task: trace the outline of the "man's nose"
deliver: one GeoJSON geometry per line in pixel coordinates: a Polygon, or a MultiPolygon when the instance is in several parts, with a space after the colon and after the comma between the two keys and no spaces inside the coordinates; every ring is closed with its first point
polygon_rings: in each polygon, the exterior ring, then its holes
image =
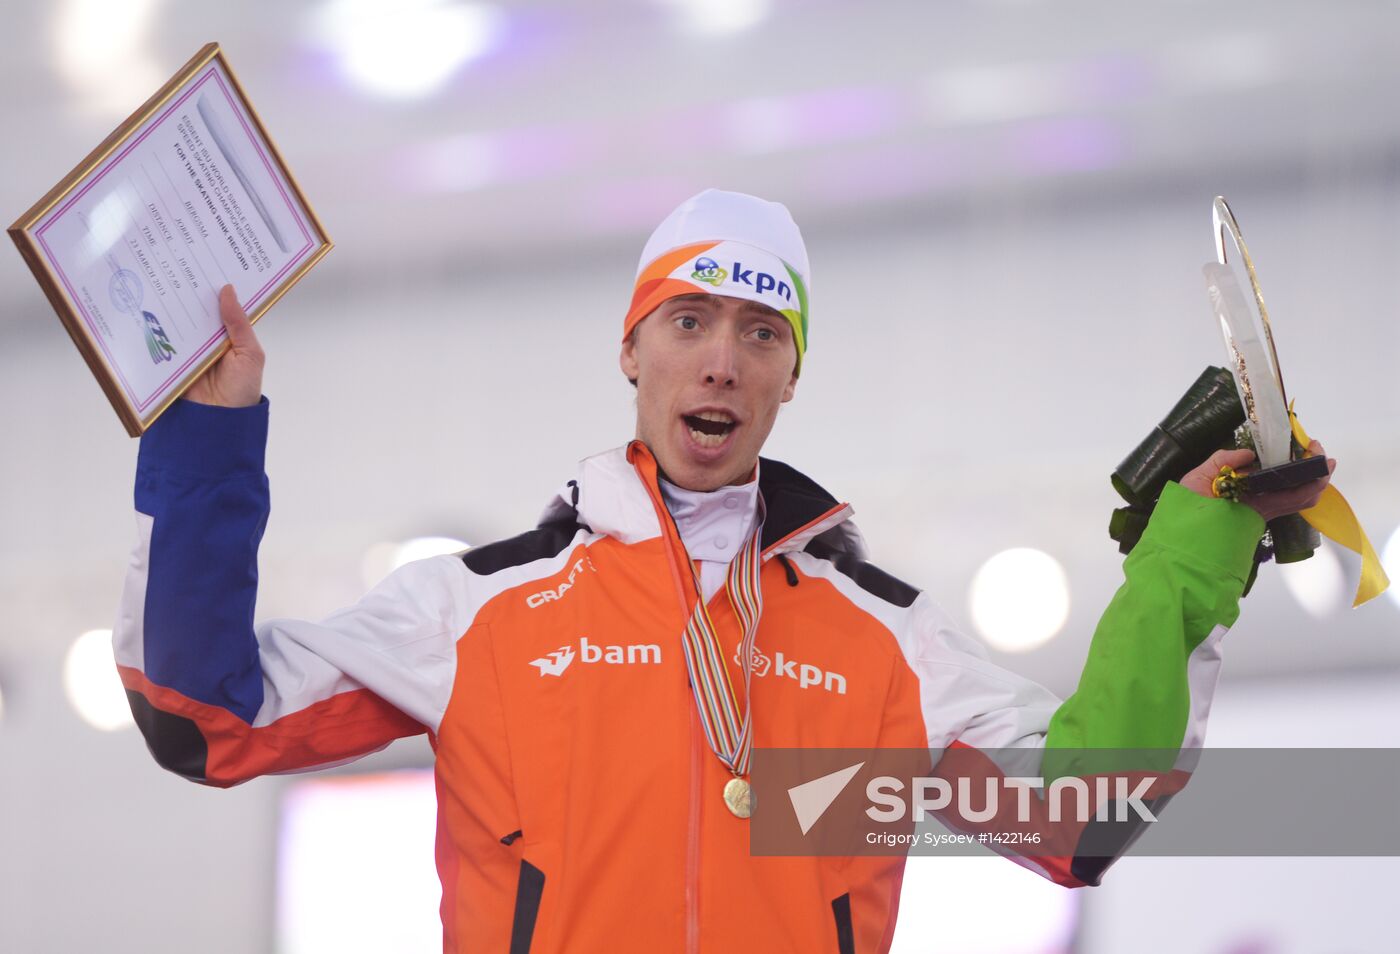
{"type": "Polygon", "coordinates": [[[706,383],[728,387],[734,386],[737,382],[737,345],[729,334],[720,334],[714,336],[705,350],[703,369],[706,383]]]}

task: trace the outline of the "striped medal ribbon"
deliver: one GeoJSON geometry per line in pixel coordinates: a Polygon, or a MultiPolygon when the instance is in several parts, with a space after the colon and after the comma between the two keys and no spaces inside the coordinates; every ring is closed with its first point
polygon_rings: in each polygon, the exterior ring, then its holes
{"type": "Polygon", "coordinates": [[[731,812],[742,819],[751,815],[750,785],[747,779],[752,741],[752,710],[750,699],[753,647],[762,610],[760,579],[759,580],[761,521],[730,563],[726,588],[732,606],[743,627],[743,636],[740,646],[744,684],[743,715],[726,665],[715,626],[709,615],[695,569],[691,567],[698,598],[684,633],[683,648],[693,694],[708,743],[720,760],[734,776],[724,787],[724,800],[731,812]]]}

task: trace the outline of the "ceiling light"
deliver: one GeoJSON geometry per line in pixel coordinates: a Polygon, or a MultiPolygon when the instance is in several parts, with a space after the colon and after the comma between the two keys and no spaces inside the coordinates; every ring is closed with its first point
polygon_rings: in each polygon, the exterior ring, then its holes
{"type": "MultiPolygon", "coordinates": [[[[1397,528],[1388,539],[1381,553],[1381,561],[1386,574],[1391,580],[1400,582],[1400,527],[1397,528]]],[[[1400,585],[1392,585],[1386,591],[1387,595],[1398,605],[1400,605],[1400,585]]]]}
{"type": "Polygon", "coordinates": [[[683,26],[690,32],[700,35],[722,35],[735,33],[753,27],[765,20],[771,12],[771,0],[664,0],[668,5],[677,9],[681,16],[683,26]]]}
{"type": "Polygon", "coordinates": [[[334,51],[342,71],[351,82],[372,94],[395,98],[423,96],[442,86],[461,66],[486,54],[499,43],[505,20],[499,9],[484,4],[451,2],[446,0],[332,0],[322,7],[317,22],[317,34],[334,51]]]}
{"type": "Polygon", "coordinates": [[[1325,618],[1337,608],[1343,595],[1344,575],[1340,562],[1328,544],[1324,541],[1311,558],[1297,562],[1279,565],[1279,571],[1287,588],[1300,605],[1314,618],[1325,618]]]}
{"type": "Polygon", "coordinates": [[[1060,631],[1068,617],[1069,594],[1067,577],[1057,560],[1045,552],[1030,548],[1013,548],[994,555],[979,568],[971,584],[969,600],[974,625],[991,646],[1004,651],[1015,652],[1027,651],[1045,643],[1060,631]]]}
{"type": "Polygon", "coordinates": [[[437,914],[443,890],[432,865],[422,863],[433,852],[437,807],[432,769],[377,774],[297,779],[284,791],[277,843],[276,887],[276,950],[285,954],[309,954],[335,950],[338,954],[379,954],[386,951],[431,951],[442,947],[442,929],[437,914]],[[354,918],[345,917],[346,910],[358,912],[354,918]]]}
{"type": "Polygon", "coordinates": [[[439,536],[413,538],[400,544],[394,552],[392,569],[397,569],[407,563],[440,555],[457,553],[467,549],[469,545],[460,539],[439,536]]]}
{"type": "Polygon", "coordinates": [[[81,718],[91,726],[104,731],[111,731],[133,724],[130,707],[114,663],[111,629],[99,629],[85,632],[74,641],[65,658],[63,681],[69,701],[81,718]]]}
{"type": "Polygon", "coordinates": [[[960,954],[1042,954],[1075,949],[1079,904],[1083,896],[995,857],[957,857],[950,853],[934,857],[911,854],[903,872],[903,889],[907,897],[940,898],[940,905],[908,905],[901,908],[890,954],[924,954],[931,950],[956,951],[960,954]],[[957,911],[960,916],[948,918],[946,911],[957,911]],[[1016,911],[1014,918],[1006,916],[1007,911],[1016,911]]]}
{"type": "Polygon", "coordinates": [[[157,0],[128,0],[119,4],[106,0],[66,0],[58,8],[53,22],[54,32],[55,60],[60,73],[80,96],[79,103],[82,110],[108,116],[129,114],[142,104],[166,79],[145,47],[158,4],[157,0]]]}
{"type": "Polygon", "coordinates": [[[361,571],[365,585],[372,587],[393,571],[411,562],[440,555],[459,553],[469,548],[469,544],[457,538],[437,536],[415,538],[400,542],[381,542],[370,547],[362,560],[361,571]]]}

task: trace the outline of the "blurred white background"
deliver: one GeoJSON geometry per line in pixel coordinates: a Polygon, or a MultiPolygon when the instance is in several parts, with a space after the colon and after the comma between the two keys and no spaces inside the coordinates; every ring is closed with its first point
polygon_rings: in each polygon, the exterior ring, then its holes
{"type": "MultiPolygon", "coordinates": [[[[969,584],[985,560],[1010,547],[1037,547],[1062,565],[1070,592],[1066,625],[1040,647],[995,658],[1065,694],[1072,691],[1095,620],[1119,581],[1108,474],[1205,366],[1224,360],[1199,268],[1212,254],[1210,198],[1229,197],[1259,267],[1292,397],[1305,424],[1340,462],[1335,478],[1380,548],[1400,525],[1396,283],[1400,246],[1399,6],[1372,2],[865,2],[774,0],[534,0],[511,3],[65,0],[6,4],[0,75],[4,165],[0,213],[15,220],[204,42],[217,39],[338,247],[257,326],[268,353],[274,514],[263,546],[259,615],[317,616],[359,596],[367,552],[427,533],[481,543],[526,529],[577,459],[631,437],[632,391],[616,368],[618,333],[645,235],[677,202],[710,185],[785,201],[804,230],[813,263],[811,346],[795,401],[784,410],[767,449],[853,503],[878,564],[930,591],[970,628],[969,584]]],[[[17,253],[0,254],[0,508],[0,951],[272,951],[280,778],[224,792],[196,787],[156,768],[135,729],[93,729],[65,696],[65,659],[81,633],[110,626],[134,529],[130,488],[136,452],[17,253]]],[[[1305,862],[1129,859],[1098,890],[1082,892],[1076,951],[1386,952],[1398,945],[1374,910],[1400,874],[1396,859],[1305,862]],[[1154,920],[1205,925],[1194,935],[1142,929],[1154,920]]],[[[1295,745],[1297,725],[1262,713],[1304,713],[1330,744],[1400,746],[1400,603],[1387,597],[1349,610],[1358,563],[1342,552],[1337,575],[1299,582],[1267,566],[1229,639],[1216,726],[1236,745],[1295,745]]],[[[961,907],[921,884],[910,872],[902,950],[956,952],[961,907]]],[[[425,742],[403,742],[352,769],[428,765],[425,742]]]]}

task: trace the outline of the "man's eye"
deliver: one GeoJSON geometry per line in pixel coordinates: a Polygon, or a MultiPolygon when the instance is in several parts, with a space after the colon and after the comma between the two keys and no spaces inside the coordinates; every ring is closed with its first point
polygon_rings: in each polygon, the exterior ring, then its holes
{"type": "Polygon", "coordinates": [[[685,330],[693,330],[698,328],[698,321],[694,316],[684,315],[676,319],[678,326],[685,330]]]}
{"type": "Polygon", "coordinates": [[[776,336],[775,332],[771,328],[761,327],[755,331],[761,341],[767,341],[775,340],[776,336]]]}

